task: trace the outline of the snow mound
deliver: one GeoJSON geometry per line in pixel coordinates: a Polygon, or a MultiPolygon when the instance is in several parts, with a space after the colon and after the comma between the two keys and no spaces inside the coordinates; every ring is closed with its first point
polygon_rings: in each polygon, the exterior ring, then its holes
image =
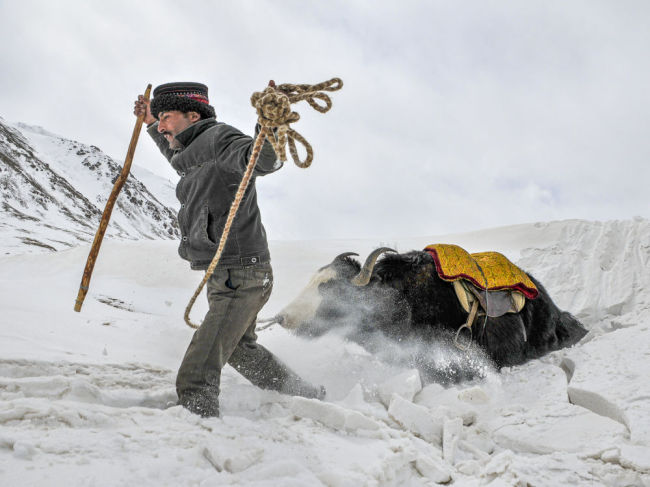
{"type": "MultiPolygon", "coordinates": [[[[540,279],[560,307],[577,315],[591,330],[580,344],[523,365],[487,375],[483,380],[445,388],[435,383],[423,388],[417,373],[387,364],[334,334],[307,341],[274,327],[260,333],[259,340],[308,381],[327,386],[327,401],[296,398],[255,388],[228,366],[222,375],[221,418],[202,419],[175,405],[174,374],[193,332],[182,323],[183,310],[201,275],[191,272],[176,254],[175,241],[104,242],[82,314],[72,310],[88,246],[48,254],[0,256],[0,475],[4,485],[99,486],[132,485],[376,486],[487,485],[650,486],[650,418],[649,401],[650,299],[650,221],[640,219],[616,222],[554,222],[395,242],[404,251],[436,242],[456,243],[472,251],[495,250],[503,253],[540,279]]],[[[342,251],[368,252],[380,243],[367,241],[272,242],[276,289],[263,314],[270,315],[289,301],[316,270],[342,251]]],[[[198,302],[193,313],[199,317],[206,309],[206,302],[198,302]]]]}
{"type": "Polygon", "coordinates": [[[634,325],[650,311],[650,223],[647,219],[637,218],[629,221],[589,222],[584,221],[558,222],[536,225],[544,231],[556,235],[557,240],[550,245],[538,248],[532,247],[524,250],[517,264],[533,273],[549,290],[560,308],[569,310],[588,327],[600,332],[634,325]]]}

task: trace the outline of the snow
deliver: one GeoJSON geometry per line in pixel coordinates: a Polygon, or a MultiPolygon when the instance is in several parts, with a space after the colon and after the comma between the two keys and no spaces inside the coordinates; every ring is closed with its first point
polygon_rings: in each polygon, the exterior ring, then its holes
{"type": "MultiPolygon", "coordinates": [[[[60,137],[41,128],[20,124],[7,124],[0,121],[0,156],[11,163],[0,165],[0,197],[2,204],[0,210],[0,249],[9,254],[29,252],[29,243],[33,252],[40,252],[44,248],[55,250],[73,247],[93,239],[115,179],[122,169],[120,164],[109,157],[96,147],[60,137]]],[[[131,238],[135,240],[154,238],[175,238],[179,233],[174,209],[178,205],[171,182],[138,167],[133,167],[131,176],[127,179],[116,202],[107,231],[107,237],[131,238]],[[136,176],[146,181],[146,188],[136,176]],[[155,191],[155,197],[149,190],[155,191]]]]}
{"type": "MultiPolygon", "coordinates": [[[[565,485],[650,486],[650,221],[639,219],[612,222],[560,221],[483,230],[465,234],[402,239],[293,242],[271,242],[275,279],[274,292],[262,315],[271,317],[297,294],[315,271],[343,251],[357,251],[362,257],[381,244],[407,250],[438,242],[456,243],[471,251],[498,250],[540,279],[560,307],[576,314],[591,331],[578,345],[517,367],[487,373],[483,380],[446,387],[422,384],[417,372],[381,362],[362,348],[333,333],[311,341],[299,338],[276,326],[259,333],[259,340],[302,376],[327,388],[326,401],[292,397],[255,388],[228,366],[224,371],[220,418],[203,419],[175,406],[174,375],[193,332],[182,320],[183,311],[200,278],[177,255],[174,241],[104,241],[82,313],[72,311],[89,246],[49,253],[0,256],[0,475],[2,485],[95,486],[141,485],[172,486],[235,485],[270,486],[428,486],[433,485],[550,486],[565,485]]],[[[200,318],[208,306],[202,298],[191,314],[200,318]]]]}

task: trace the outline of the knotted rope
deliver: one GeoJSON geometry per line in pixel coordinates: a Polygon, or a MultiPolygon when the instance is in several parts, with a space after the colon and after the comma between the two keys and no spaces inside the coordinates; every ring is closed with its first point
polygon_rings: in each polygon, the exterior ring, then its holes
{"type": "Polygon", "coordinates": [[[277,156],[282,162],[286,161],[286,144],[296,166],[303,168],[309,167],[313,160],[313,149],[304,137],[288,126],[301,118],[297,112],[291,111],[291,104],[302,100],[306,101],[316,110],[322,113],[329,111],[332,106],[331,98],[324,91],[336,91],[342,88],[343,82],[338,78],[333,79],[315,85],[299,84],[282,84],[277,87],[272,80],[263,92],[255,92],[251,97],[251,103],[256,109],[261,129],[255,140],[249,161],[230,209],[217,250],[201,282],[186,307],[184,318],[187,325],[195,329],[200,327],[190,321],[190,312],[197,298],[219,263],[233,222],[249,183],[265,139],[269,140],[277,156]],[[306,149],[307,155],[304,161],[300,160],[297,152],[296,141],[300,142],[306,149]],[[321,105],[315,101],[320,100],[326,104],[321,105]]]}
{"type": "Polygon", "coordinates": [[[313,150],[311,146],[303,136],[288,125],[301,119],[299,114],[291,110],[291,104],[305,100],[316,110],[324,114],[332,108],[331,98],[323,91],[336,91],[342,88],[342,80],[338,78],[332,79],[315,85],[299,84],[282,84],[276,87],[271,84],[262,92],[253,93],[251,97],[251,103],[256,109],[258,116],[258,121],[262,127],[277,129],[274,137],[269,138],[278,158],[283,162],[287,160],[285,146],[289,145],[289,150],[294,162],[298,167],[305,168],[309,167],[313,159],[313,150]],[[297,152],[296,141],[300,142],[305,147],[307,154],[305,160],[301,162],[297,152]],[[316,100],[324,101],[324,105],[320,105],[316,100]]]}

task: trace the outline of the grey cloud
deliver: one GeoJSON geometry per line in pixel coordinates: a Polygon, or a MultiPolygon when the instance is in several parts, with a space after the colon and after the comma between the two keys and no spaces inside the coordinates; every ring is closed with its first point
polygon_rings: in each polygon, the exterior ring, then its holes
{"type": "MultiPolygon", "coordinates": [[[[206,82],[219,117],[250,133],[256,120],[248,98],[271,78],[279,82],[318,82],[335,75],[344,78],[346,88],[333,95],[334,109],[323,117],[303,103],[296,107],[303,119],[295,127],[313,143],[317,157],[312,168],[302,171],[290,166],[258,183],[262,209],[271,239],[435,234],[529,221],[568,218],[607,219],[650,215],[650,194],[645,187],[650,177],[649,109],[647,51],[650,40],[646,22],[650,8],[645,2],[472,2],[303,1],[197,2],[190,5],[172,1],[50,2],[29,0],[0,4],[3,75],[0,79],[0,115],[9,120],[40,124],[52,131],[97,145],[116,158],[123,158],[133,124],[132,101],[148,81],[157,84],[181,78],[206,82]]],[[[151,144],[143,137],[135,161],[166,176],[172,174],[151,144]]]]}

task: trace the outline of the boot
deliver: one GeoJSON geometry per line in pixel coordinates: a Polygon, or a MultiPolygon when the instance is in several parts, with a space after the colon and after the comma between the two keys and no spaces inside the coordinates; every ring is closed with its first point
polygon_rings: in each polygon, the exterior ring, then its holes
{"type": "Polygon", "coordinates": [[[189,411],[204,418],[211,417],[219,417],[219,406],[218,393],[206,390],[199,391],[185,392],[181,398],[179,398],[178,404],[182,406],[189,411]]]}
{"type": "Polygon", "coordinates": [[[322,400],[326,397],[326,390],[324,386],[314,386],[304,381],[296,376],[291,376],[283,385],[279,392],[286,394],[322,400]]]}

